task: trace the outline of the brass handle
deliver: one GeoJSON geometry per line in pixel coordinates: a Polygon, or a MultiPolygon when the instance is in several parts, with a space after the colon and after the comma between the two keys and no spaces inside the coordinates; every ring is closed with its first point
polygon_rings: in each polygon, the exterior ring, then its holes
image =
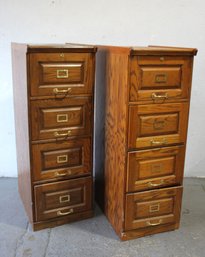
{"type": "Polygon", "coordinates": [[[57,172],[59,171],[55,172],[55,176],[66,176],[71,174],[71,170],[67,170],[69,171],[62,173],[57,172]]]}
{"type": "Polygon", "coordinates": [[[167,93],[163,94],[160,94],[152,93],[151,98],[152,96],[152,100],[156,100],[161,99],[159,100],[163,99],[162,100],[168,99],[168,94],[167,93]]]}
{"type": "Polygon", "coordinates": [[[54,132],[54,136],[57,137],[65,137],[70,135],[71,134],[71,130],[70,130],[65,133],[54,132]]]}
{"type": "Polygon", "coordinates": [[[151,145],[162,145],[167,144],[167,142],[165,138],[161,141],[156,141],[152,139],[151,142],[150,140],[151,145]]]}
{"type": "Polygon", "coordinates": [[[150,187],[156,187],[161,185],[164,184],[164,180],[161,180],[160,183],[155,183],[149,182],[148,185],[150,187]]]}
{"type": "Polygon", "coordinates": [[[63,90],[59,90],[58,88],[54,88],[53,91],[54,94],[65,94],[71,91],[71,88],[70,88],[63,90]]]}
{"type": "Polygon", "coordinates": [[[58,216],[67,215],[73,213],[73,209],[71,209],[67,212],[58,211],[57,214],[58,216]]]}
{"type": "Polygon", "coordinates": [[[153,223],[152,223],[149,221],[148,221],[145,223],[149,226],[156,226],[161,224],[162,220],[160,218],[159,222],[153,223]]]}

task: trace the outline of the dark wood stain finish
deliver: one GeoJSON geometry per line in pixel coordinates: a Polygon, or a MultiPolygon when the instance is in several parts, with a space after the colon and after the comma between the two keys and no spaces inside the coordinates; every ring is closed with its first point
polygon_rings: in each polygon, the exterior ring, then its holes
{"type": "Polygon", "coordinates": [[[182,185],[186,144],[193,61],[193,56],[197,54],[197,49],[187,48],[157,47],[127,47],[99,46],[97,58],[97,85],[106,91],[105,124],[105,169],[96,169],[96,199],[102,208],[116,232],[122,240],[126,240],[152,234],[176,229],[179,227],[182,195],[182,185]]]}
{"type": "Polygon", "coordinates": [[[95,57],[96,47],[90,46],[69,44],[61,45],[29,45],[12,43],[13,79],[16,133],[19,191],[31,224],[34,230],[60,225],[68,222],[91,217],[93,213],[93,195],[92,184],[93,174],[92,155],[93,141],[94,91],[95,57]]]}

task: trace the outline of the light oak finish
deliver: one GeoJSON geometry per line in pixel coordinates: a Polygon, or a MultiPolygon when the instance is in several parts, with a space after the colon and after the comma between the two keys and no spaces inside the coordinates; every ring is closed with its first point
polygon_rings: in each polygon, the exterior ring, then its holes
{"type": "Polygon", "coordinates": [[[14,101],[16,129],[19,191],[31,224],[34,230],[46,228],[93,216],[93,167],[92,163],[93,135],[94,100],[95,53],[97,47],[70,44],[60,45],[29,45],[12,43],[14,101]]]}
{"type": "Polygon", "coordinates": [[[193,57],[197,53],[197,49],[187,48],[159,47],[129,47],[99,46],[97,57],[97,71],[96,82],[101,89],[105,88],[106,95],[105,114],[105,165],[104,170],[100,167],[96,167],[96,198],[116,232],[123,241],[147,235],[176,229],[179,227],[182,195],[182,186],[188,122],[189,106],[191,88],[193,57]]]}

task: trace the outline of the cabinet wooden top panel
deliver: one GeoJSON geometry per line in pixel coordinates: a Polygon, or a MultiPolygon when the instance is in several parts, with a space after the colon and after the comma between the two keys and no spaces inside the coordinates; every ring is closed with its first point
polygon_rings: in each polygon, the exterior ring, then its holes
{"type": "Polygon", "coordinates": [[[12,43],[12,47],[21,48],[23,45],[26,49],[27,47],[27,53],[44,52],[50,53],[53,52],[77,52],[75,53],[81,52],[79,53],[86,52],[96,52],[97,50],[97,48],[96,47],[92,45],[76,44],[69,43],[61,44],[26,44],[12,43]]]}
{"type": "Polygon", "coordinates": [[[179,56],[186,55],[191,56],[196,55],[198,50],[195,48],[174,47],[162,46],[150,46],[146,47],[142,46],[131,46],[127,47],[121,46],[98,46],[99,49],[104,49],[112,52],[113,53],[122,53],[130,55],[147,55],[151,56],[154,55],[158,55],[162,56],[164,55],[168,56],[170,55],[174,56],[181,55],[179,56]]]}

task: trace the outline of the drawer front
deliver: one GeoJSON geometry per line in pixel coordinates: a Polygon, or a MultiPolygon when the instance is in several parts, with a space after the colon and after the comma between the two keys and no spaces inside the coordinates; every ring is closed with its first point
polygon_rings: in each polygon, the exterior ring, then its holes
{"type": "Polygon", "coordinates": [[[127,192],[135,191],[139,191],[168,186],[180,184],[182,181],[184,166],[184,162],[185,150],[184,146],[174,146],[172,147],[158,148],[149,150],[130,152],[128,154],[128,165],[127,188],[127,192]]]}
{"type": "Polygon", "coordinates": [[[89,53],[35,53],[29,55],[30,61],[30,74],[31,96],[55,96],[59,95],[62,96],[84,94],[91,94],[93,90],[94,76],[94,55],[89,53]]]}
{"type": "Polygon", "coordinates": [[[186,138],[187,131],[188,113],[188,103],[174,103],[170,104],[157,104],[143,105],[129,106],[129,123],[128,140],[129,148],[138,148],[153,147],[164,146],[172,144],[176,144],[185,142],[186,138]]]}
{"type": "Polygon", "coordinates": [[[154,227],[159,226],[165,224],[173,224],[179,222],[181,205],[182,191],[182,187],[174,187],[172,188],[160,189],[139,193],[127,194],[126,197],[125,223],[125,230],[129,230],[142,228],[149,227],[154,227]]]}
{"type": "Polygon", "coordinates": [[[31,110],[32,132],[32,140],[57,138],[58,139],[65,139],[72,136],[87,135],[91,134],[91,124],[92,106],[90,97],[76,97],[74,98],[66,98],[58,100],[51,99],[47,100],[40,100],[31,102],[31,110]]]}
{"type": "Polygon", "coordinates": [[[57,143],[53,143],[37,144],[32,145],[33,174],[34,181],[44,180],[49,179],[69,178],[69,177],[86,175],[91,173],[91,143],[89,138],[81,139],[65,141],[61,141],[57,143]]]}
{"type": "Polygon", "coordinates": [[[53,218],[66,216],[91,209],[92,201],[91,190],[92,192],[92,182],[91,178],[83,178],[61,182],[52,183],[40,185],[34,187],[35,200],[36,210],[36,221],[41,221],[53,218]]]}
{"type": "Polygon", "coordinates": [[[165,102],[169,100],[188,99],[190,95],[190,91],[192,75],[191,66],[192,68],[192,57],[175,57],[161,56],[157,57],[151,56],[142,56],[138,57],[134,57],[131,59],[130,94],[130,101],[147,101],[149,100],[157,103],[160,102],[165,102]]]}

